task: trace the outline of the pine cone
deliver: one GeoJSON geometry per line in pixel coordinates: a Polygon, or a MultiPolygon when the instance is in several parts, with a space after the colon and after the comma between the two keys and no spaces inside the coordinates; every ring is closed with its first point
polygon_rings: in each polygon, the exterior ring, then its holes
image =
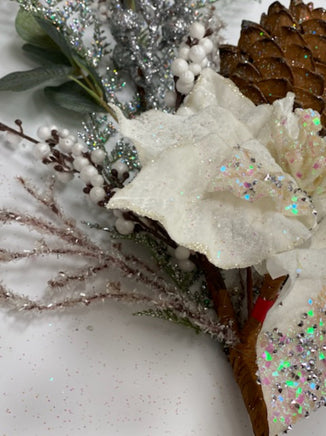
{"type": "Polygon", "coordinates": [[[231,78],[241,91],[257,105],[264,103],[271,103],[277,99],[282,98],[290,91],[295,93],[295,107],[311,108],[319,112],[324,129],[326,128],[326,10],[322,8],[314,9],[313,3],[305,4],[300,0],[292,0],[288,9],[276,1],[270,6],[267,14],[262,14],[260,24],[243,20],[241,33],[238,46],[226,45],[220,46],[221,75],[231,78]]]}

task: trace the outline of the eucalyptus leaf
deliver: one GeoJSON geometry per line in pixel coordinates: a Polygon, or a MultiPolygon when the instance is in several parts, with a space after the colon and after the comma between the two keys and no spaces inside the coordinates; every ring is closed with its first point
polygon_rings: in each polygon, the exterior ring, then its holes
{"type": "Polygon", "coordinates": [[[69,61],[61,52],[57,51],[53,51],[44,49],[31,44],[24,44],[22,48],[23,50],[30,59],[38,63],[43,66],[51,66],[55,64],[66,65],[70,65],[69,61]]]}
{"type": "Polygon", "coordinates": [[[56,87],[46,87],[44,90],[46,96],[54,103],[66,109],[81,113],[104,112],[106,111],[92,99],[86,91],[81,88],[78,84],[72,81],[70,81],[56,87]]]}
{"type": "Polygon", "coordinates": [[[69,59],[72,59],[72,51],[70,46],[63,35],[50,21],[38,18],[36,18],[38,24],[41,28],[52,40],[60,49],[65,56],[69,59]]]}
{"type": "Polygon", "coordinates": [[[31,70],[11,73],[0,79],[0,91],[23,91],[37,86],[41,84],[50,80],[67,77],[71,72],[72,68],[65,65],[54,65],[51,67],[41,67],[31,70]]]}
{"type": "Polygon", "coordinates": [[[58,50],[58,46],[54,42],[38,23],[38,22],[34,15],[21,8],[20,8],[18,12],[16,17],[15,24],[16,30],[20,37],[27,42],[39,47],[54,50],[58,50]]]}

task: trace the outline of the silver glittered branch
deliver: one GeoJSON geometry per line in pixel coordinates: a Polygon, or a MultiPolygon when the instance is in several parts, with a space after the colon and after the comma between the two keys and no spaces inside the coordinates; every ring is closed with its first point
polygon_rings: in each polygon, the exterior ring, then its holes
{"type": "Polygon", "coordinates": [[[188,295],[178,289],[157,271],[155,267],[133,254],[124,254],[122,244],[116,243],[104,250],[101,246],[90,240],[87,234],[78,228],[76,221],[68,218],[63,213],[54,196],[55,187],[53,178],[50,179],[45,192],[40,192],[22,177],[17,180],[33,200],[43,207],[45,213],[54,219],[47,219],[7,209],[0,209],[0,222],[4,227],[14,223],[37,232],[40,238],[32,249],[14,250],[0,247],[0,263],[6,264],[28,259],[49,256],[64,257],[68,259],[78,258],[85,265],[68,271],[60,271],[57,276],[48,280],[44,296],[38,301],[10,290],[2,281],[0,285],[0,303],[11,309],[21,311],[50,311],[68,308],[77,305],[86,305],[96,301],[113,300],[140,306],[145,306],[147,310],[140,313],[172,320],[184,325],[194,326],[199,331],[203,331],[226,343],[233,342],[226,328],[219,324],[211,312],[191,300],[188,295]]]}

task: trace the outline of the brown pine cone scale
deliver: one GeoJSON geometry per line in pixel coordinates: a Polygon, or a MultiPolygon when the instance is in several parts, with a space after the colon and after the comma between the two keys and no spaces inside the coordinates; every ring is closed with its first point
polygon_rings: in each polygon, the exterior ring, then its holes
{"type": "Polygon", "coordinates": [[[223,76],[231,78],[242,92],[256,104],[271,103],[277,99],[282,98],[290,91],[295,93],[295,107],[312,108],[320,113],[323,126],[326,128],[326,10],[322,8],[314,8],[312,3],[305,4],[302,0],[292,0],[288,9],[277,1],[270,5],[267,14],[262,14],[260,24],[244,20],[239,40],[237,46],[227,45],[221,45],[220,50],[221,67],[220,72],[223,76]]]}

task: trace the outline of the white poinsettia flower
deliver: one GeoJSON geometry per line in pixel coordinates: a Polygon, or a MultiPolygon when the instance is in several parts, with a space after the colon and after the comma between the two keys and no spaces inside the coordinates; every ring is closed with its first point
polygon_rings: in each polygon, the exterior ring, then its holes
{"type": "MultiPolygon", "coordinates": [[[[302,155],[301,167],[289,148],[294,147],[294,141],[305,141],[303,145],[308,149],[317,136],[318,125],[311,134],[310,119],[315,119],[317,114],[306,111],[292,113],[294,96],[290,95],[273,105],[256,106],[242,94],[232,82],[207,69],[203,71],[197,83],[181,108],[173,115],[153,110],[146,112],[134,120],[126,120],[116,107],[122,134],[133,141],[139,154],[142,169],[132,182],[115,194],[107,207],[114,209],[128,209],[140,215],[159,221],[178,244],[205,254],[213,264],[224,269],[254,265],[274,254],[290,250],[300,245],[311,236],[311,230],[316,224],[316,215],[309,196],[302,190],[308,186],[315,186],[323,175],[321,170],[317,177],[309,179],[305,167],[307,153],[302,155]],[[286,148],[277,154],[280,144],[286,148]],[[308,116],[303,124],[302,116],[308,116]]],[[[318,147],[326,147],[323,139],[316,149],[316,164],[322,164],[318,159],[318,147]]]]}

